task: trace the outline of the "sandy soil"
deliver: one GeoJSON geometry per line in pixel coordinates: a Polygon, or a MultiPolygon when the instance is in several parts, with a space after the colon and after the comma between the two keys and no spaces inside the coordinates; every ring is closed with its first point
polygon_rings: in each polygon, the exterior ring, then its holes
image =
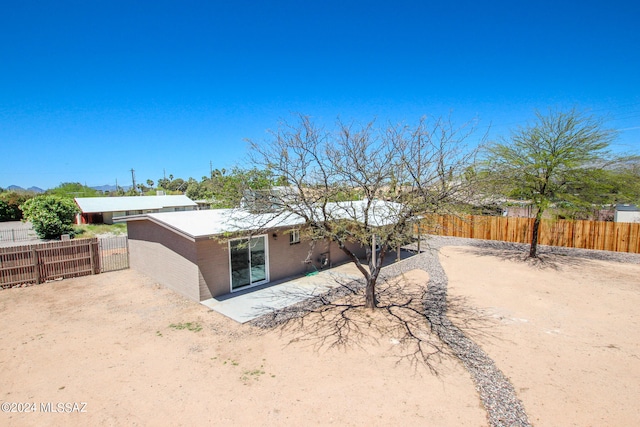
{"type": "MultiPolygon", "coordinates": [[[[450,359],[434,360],[438,377],[424,367],[415,368],[403,358],[393,327],[382,331],[373,327],[389,320],[389,316],[372,315],[355,310],[352,318],[360,320],[350,346],[333,348],[322,345],[313,321],[299,329],[265,331],[239,324],[157,285],[131,270],[0,291],[0,402],[37,403],[37,413],[0,413],[0,425],[332,425],[382,425],[479,426],[488,424],[471,379],[458,362],[450,359]],[[42,413],[40,403],[87,402],[84,413],[42,413]]],[[[451,298],[466,297],[466,315],[478,307],[486,317],[471,324],[470,332],[513,383],[534,425],[635,425],[640,417],[640,321],[637,309],[640,304],[640,266],[565,257],[549,258],[543,268],[514,260],[510,254],[471,248],[444,248],[440,257],[449,277],[451,298]]],[[[405,276],[414,284],[428,280],[425,272],[413,272],[405,276]]]]}
{"type": "MultiPolygon", "coordinates": [[[[486,425],[486,417],[469,376],[458,362],[444,360],[438,363],[439,377],[424,368],[413,369],[406,361],[398,361],[395,341],[386,337],[380,340],[362,340],[347,348],[318,348],[318,340],[289,342],[301,331],[262,331],[252,327],[239,325],[197,303],[186,300],[131,270],[127,270],[29,287],[0,291],[0,322],[3,332],[0,336],[0,402],[36,402],[38,413],[0,413],[0,425],[341,425],[400,425],[473,426],[486,425]],[[40,403],[86,402],[85,413],[41,413],[40,403]]],[[[414,277],[425,282],[427,274],[419,273],[414,277]]],[[[366,325],[360,324],[361,332],[368,336],[366,325]]]]}
{"type": "Polygon", "coordinates": [[[487,317],[481,324],[485,329],[470,332],[512,382],[527,411],[530,422],[540,426],[624,426],[639,425],[640,415],[640,265],[615,263],[549,255],[541,265],[532,265],[514,257],[512,253],[465,247],[446,247],[441,252],[440,258],[449,278],[449,295],[465,297],[469,305],[480,308],[487,317]]]}

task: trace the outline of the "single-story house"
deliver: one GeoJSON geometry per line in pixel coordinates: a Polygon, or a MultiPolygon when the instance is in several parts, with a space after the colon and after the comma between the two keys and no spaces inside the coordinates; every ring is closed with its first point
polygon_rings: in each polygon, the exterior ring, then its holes
{"type": "Polygon", "coordinates": [[[211,209],[211,206],[213,202],[213,200],[199,199],[198,200],[194,200],[197,206],[197,210],[206,210],[211,209]]]}
{"type": "Polygon", "coordinates": [[[632,204],[617,204],[614,215],[614,222],[623,222],[640,223],[640,207],[632,204]]]}
{"type": "MultiPolygon", "coordinates": [[[[227,209],[215,209],[188,212],[152,213],[126,218],[129,239],[130,267],[148,275],[159,283],[195,301],[201,301],[251,287],[304,274],[325,267],[349,261],[348,256],[333,242],[326,241],[313,243],[301,237],[300,229],[304,226],[304,219],[294,215],[252,214],[246,211],[227,209]]],[[[357,242],[347,247],[360,258],[366,256],[366,250],[357,242]]]]}
{"type": "Polygon", "coordinates": [[[79,198],[74,199],[81,211],[76,218],[76,223],[81,224],[89,224],[96,223],[113,224],[113,220],[120,217],[150,213],[186,211],[197,210],[197,204],[185,195],[158,195],[156,196],[137,196],[115,197],[101,197],[79,198]]]}

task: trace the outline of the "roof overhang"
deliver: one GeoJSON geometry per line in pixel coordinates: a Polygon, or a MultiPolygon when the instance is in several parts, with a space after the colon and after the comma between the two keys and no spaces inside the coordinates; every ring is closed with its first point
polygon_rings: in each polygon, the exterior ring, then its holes
{"type": "MultiPolygon", "coordinates": [[[[234,236],[279,229],[299,227],[307,222],[302,215],[291,213],[252,213],[243,209],[212,209],[212,210],[152,213],[114,218],[114,222],[149,221],[172,231],[192,241],[208,239],[218,236],[234,236]]],[[[366,220],[371,227],[381,227],[393,224],[400,219],[403,206],[397,203],[378,201],[359,201],[355,202],[340,202],[331,204],[326,211],[333,219],[364,222],[364,210],[367,206],[369,216],[366,220]]],[[[322,213],[314,208],[310,208],[307,216],[316,216],[322,221],[322,213]]]]}

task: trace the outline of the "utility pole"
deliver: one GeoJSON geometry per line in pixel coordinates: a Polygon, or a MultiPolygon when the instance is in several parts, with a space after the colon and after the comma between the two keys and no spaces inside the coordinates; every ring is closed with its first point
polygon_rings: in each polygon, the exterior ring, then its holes
{"type": "Polygon", "coordinates": [[[135,171],[132,167],[131,172],[132,178],[133,190],[137,192],[137,190],[135,178],[135,171]]]}
{"type": "Polygon", "coordinates": [[[210,178],[214,177],[213,176],[212,163],[212,162],[210,159],[210,178]]]}

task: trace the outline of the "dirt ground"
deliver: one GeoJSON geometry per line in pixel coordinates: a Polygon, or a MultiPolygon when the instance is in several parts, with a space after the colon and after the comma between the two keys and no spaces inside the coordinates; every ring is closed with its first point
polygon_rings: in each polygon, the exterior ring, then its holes
{"type": "Polygon", "coordinates": [[[440,366],[438,378],[422,367],[416,371],[393,355],[394,344],[389,338],[378,343],[367,342],[345,349],[317,349],[317,342],[300,340],[290,344],[292,336],[275,331],[264,332],[248,325],[243,326],[159,286],[131,269],[30,287],[0,291],[0,323],[4,326],[0,340],[0,402],[37,403],[38,413],[0,413],[0,425],[292,425],[484,425],[486,419],[470,377],[458,363],[444,360],[440,366]],[[40,403],[86,402],[86,413],[42,413],[40,403]]]}
{"type": "Polygon", "coordinates": [[[447,247],[442,250],[440,260],[449,277],[449,295],[466,297],[468,305],[480,308],[487,317],[483,334],[476,334],[475,339],[511,381],[533,424],[543,426],[631,426],[640,423],[640,282],[640,265],[608,262],[560,256],[547,256],[541,265],[531,265],[514,258],[512,253],[465,247],[447,247]]]}
{"type": "MultiPolygon", "coordinates": [[[[348,347],[329,348],[310,333],[305,341],[304,329],[264,331],[234,322],[164,288],[130,269],[106,274],[0,291],[0,402],[36,403],[36,413],[0,412],[0,425],[300,425],[389,425],[476,426],[487,425],[487,419],[469,375],[457,361],[445,358],[435,362],[439,375],[398,357],[398,340],[375,329],[376,316],[371,316],[371,325],[359,323],[359,335],[373,338],[356,340],[348,347]],[[41,403],[87,403],[68,413],[43,413],[41,403]]],[[[486,313],[480,329],[470,331],[513,383],[534,425],[635,425],[640,417],[640,338],[637,309],[640,304],[640,266],[564,258],[547,268],[532,266],[499,253],[483,254],[472,248],[444,248],[441,259],[450,279],[450,291],[486,313]]],[[[426,272],[413,272],[405,277],[414,283],[426,283],[426,272]]]]}

